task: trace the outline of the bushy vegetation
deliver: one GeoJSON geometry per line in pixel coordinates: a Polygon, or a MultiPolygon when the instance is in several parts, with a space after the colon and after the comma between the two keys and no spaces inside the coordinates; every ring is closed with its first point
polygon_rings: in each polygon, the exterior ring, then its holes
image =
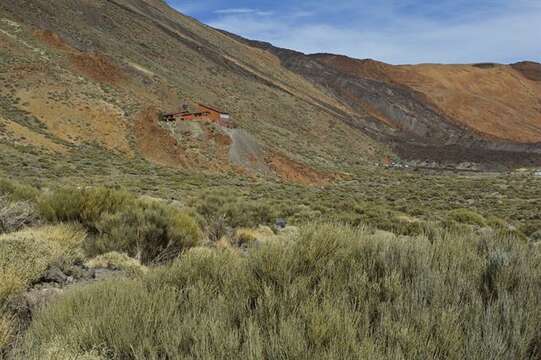
{"type": "Polygon", "coordinates": [[[448,215],[448,219],[452,221],[456,221],[456,222],[465,224],[474,225],[482,227],[487,225],[486,219],[481,215],[473,211],[466,209],[455,209],[457,210],[450,211],[448,215]]]}
{"type": "MultiPolygon", "coordinates": [[[[135,161],[122,170],[133,174],[114,179],[114,186],[84,186],[95,182],[109,185],[110,177],[71,178],[79,187],[36,182],[44,191],[12,181],[0,181],[0,221],[6,242],[0,252],[12,254],[0,269],[0,359],[7,344],[21,343],[12,356],[24,359],[219,358],[539,358],[539,304],[533,294],[539,291],[539,211],[540,187],[524,177],[474,179],[374,173],[354,180],[317,188],[225,177],[187,175],[135,161]],[[18,315],[12,311],[13,301],[52,266],[66,267],[75,262],[92,268],[117,270],[129,277],[83,286],[76,286],[35,317],[22,345],[18,315]],[[276,234],[269,228],[278,218],[286,218],[291,226],[312,223],[299,234],[295,226],[276,234]],[[71,229],[80,235],[77,245],[67,246],[59,229],[71,229]]],[[[77,161],[61,171],[104,172],[94,161],[77,161]]],[[[121,167],[125,164],[107,157],[104,166],[121,167]]]]}
{"type": "Polygon", "coordinates": [[[0,276],[3,280],[0,284],[0,302],[7,299],[14,293],[27,286],[37,279],[53,264],[61,266],[82,259],[81,247],[86,235],[83,229],[74,225],[56,225],[25,229],[18,232],[0,235],[0,276]]]}
{"type": "Polygon", "coordinates": [[[81,228],[71,225],[58,225],[56,226],[47,226],[33,229],[29,228],[18,232],[0,235],[0,357],[2,357],[2,352],[10,343],[15,333],[17,320],[10,309],[12,300],[16,298],[19,294],[35,281],[39,279],[46,270],[53,265],[62,267],[81,259],[80,247],[85,237],[85,233],[81,228]]]}
{"type": "Polygon", "coordinates": [[[138,260],[134,259],[123,253],[114,252],[110,252],[96,257],[89,260],[85,264],[88,268],[95,269],[99,268],[104,269],[119,270],[133,276],[139,276],[147,272],[148,268],[141,264],[138,260]]]}
{"type": "MultiPolygon", "coordinates": [[[[38,282],[49,269],[54,268],[69,274],[79,270],[72,268],[76,264],[83,264],[86,258],[98,256],[87,263],[90,268],[98,266],[121,271],[127,275],[141,276],[147,269],[138,262],[160,262],[176,258],[184,249],[197,245],[203,236],[198,223],[188,212],[156,201],[142,200],[127,192],[97,187],[80,189],[68,187],[61,187],[51,191],[43,192],[29,186],[18,185],[13,182],[2,180],[0,184],[0,359],[18,331],[17,304],[19,295],[38,282]],[[49,224],[41,226],[44,221],[49,224]]],[[[57,358],[55,349],[50,358],[57,358]]]]}
{"type": "Polygon", "coordinates": [[[41,219],[33,204],[28,201],[11,201],[6,198],[0,198],[0,234],[16,231],[28,226],[34,226],[39,224],[41,219]]]}
{"type": "Polygon", "coordinates": [[[99,187],[85,189],[61,188],[40,197],[38,202],[41,213],[45,218],[52,222],[69,221],[81,223],[87,228],[91,235],[84,247],[88,256],[95,256],[115,251],[125,253],[142,261],[148,263],[159,260],[166,260],[179,254],[182,249],[194,246],[201,240],[202,236],[198,223],[189,213],[157,201],[139,199],[126,192],[99,187]]]}
{"type": "Polygon", "coordinates": [[[127,193],[102,187],[78,189],[69,188],[61,188],[45,194],[40,197],[38,202],[41,214],[48,220],[54,222],[79,222],[90,228],[96,228],[96,222],[100,220],[103,215],[107,213],[114,213],[126,207],[131,207],[135,199],[127,193]]]}
{"type": "Polygon", "coordinates": [[[190,205],[202,216],[208,221],[215,219],[224,219],[227,225],[234,227],[252,227],[264,224],[268,225],[273,224],[276,219],[284,210],[280,205],[267,199],[245,199],[236,195],[237,194],[217,191],[202,196],[193,201],[190,205]]]}
{"type": "Polygon", "coordinates": [[[157,359],[212,358],[319,358],[335,359],[356,358],[438,358],[442,359],[521,358],[538,358],[541,354],[541,341],[539,337],[541,276],[541,250],[511,236],[503,237],[494,232],[482,233],[434,229],[432,238],[381,236],[366,229],[332,225],[314,225],[303,228],[300,234],[251,248],[245,257],[228,250],[193,249],[170,265],[155,269],[140,280],[117,280],[75,289],[39,314],[32,324],[20,354],[31,359],[59,347],[73,354],[99,354],[105,358],[157,359]]]}
{"type": "Polygon", "coordinates": [[[2,178],[0,178],[0,194],[8,194],[10,199],[16,201],[35,200],[39,194],[39,191],[33,187],[28,185],[22,184],[15,182],[2,178]]]}
{"type": "Polygon", "coordinates": [[[158,260],[166,260],[178,255],[182,249],[195,246],[201,239],[201,232],[195,220],[187,214],[181,211],[156,202],[140,202],[135,206],[127,208],[122,211],[103,216],[96,225],[99,235],[89,247],[89,253],[94,254],[106,253],[112,251],[123,252],[146,263],[158,260]]]}

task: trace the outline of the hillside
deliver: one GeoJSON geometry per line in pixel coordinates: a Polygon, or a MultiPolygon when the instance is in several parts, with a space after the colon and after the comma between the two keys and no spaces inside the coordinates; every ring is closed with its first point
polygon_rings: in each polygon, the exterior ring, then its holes
{"type": "Polygon", "coordinates": [[[6,146],[16,142],[62,153],[79,151],[89,144],[130,157],[141,157],[159,164],[187,169],[222,171],[235,170],[237,165],[228,160],[228,144],[220,140],[223,130],[197,124],[179,134],[170,134],[158,124],[158,111],[177,111],[183,101],[203,102],[225,109],[231,113],[239,127],[246,130],[264,150],[261,161],[278,175],[288,177],[288,169],[272,166],[273,159],[282,159],[274,163],[294,163],[297,168],[334,168],[375,157],[378,145],[363,133],[340,121],[350,110],[306,80],[284,68],[276,57],[264,51],[243,44],[173,10],[159,0],[106,0],[78,3],[67,0],[54,1],[22,1],[8,0],[0,3],[0,60],[2,89],[0,114],[6,146]]]}
{"type": "Polygon", "coordinates": [[[446,162],[470,161],[484,163],[539,164],[541,157],[541,84],[538,80],[541,64],[527,62],[510,65],[484,64],[470,65],[439,65],[435,64],[395,66],[372,60],[360,60],[334,54],[319,54],[307,55],[294,51],[278,48],[266,43],[246,40],[234,35],[228,35],[278,56],[285,67],[316,84],[325,92],[356,112],[355,125],[371,130],[374,138],[391,145],[395,152],[408,159],[429,159],[446,162]]]}
{"type": "Polygon", "coordinates": [[[525,64],[504,65],[492,64],[460,65],[432,65],[394,66],[369,60],[359,61],[337,56],[315,55],[315,59],[344,73],[362,78],[367,78],[407,87],[423,95],[427,101],[452,121],[460,125],[464,125],[486,138],[511,141],[516,143],[533,144],[541,142],[541,80],[535,75],[541,73],[541,64],[530,63],[530,68],[525,64]]]}
{"type": "Polygon", "coordinates": [[[539,65],[534,63],[490,66],[448,65],[394,66],[332,55],[306,55],[247,40],[211,28],[177,12],[160,0],[101,0],[90,2],[30,0],[5,0],[0,5],[0,140],[5,152],[21,152],[13,146],[32,147],[37,151],[75,157],[86,156],[89,147],[129,159],[143,159],[156,164],[185,170],[258,174],[304,183],[325,183],[341,172],[397,155],[407,159],[504,164],[511,166],[541,164],[541,135],[539,65]],[[158,112],[176,112],[185,101],[207,103],[230,112],[240,130],[234,134],[211,124],[191,123],[173,129],[162,126],[158,120],[158,112]]]}

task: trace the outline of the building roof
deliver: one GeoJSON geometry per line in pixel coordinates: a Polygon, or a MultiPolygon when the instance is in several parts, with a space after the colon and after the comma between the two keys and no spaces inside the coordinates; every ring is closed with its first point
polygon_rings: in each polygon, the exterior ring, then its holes
{"type": "Polygon", "coordinates": [[[214,111],[219,113],[229,115],[229,113],[227,112],[225,112],[214,107],[210,106],[200,103],[198,103],[198,105],[203,107],[214,111]]]}
{"type": "Polygon", "coordinates": [[[183,116],[198,115],[205,114],[205,112],[193,112],[182,111],[184,112],[171,113],[163,114],[166,116],[183,116]]]}

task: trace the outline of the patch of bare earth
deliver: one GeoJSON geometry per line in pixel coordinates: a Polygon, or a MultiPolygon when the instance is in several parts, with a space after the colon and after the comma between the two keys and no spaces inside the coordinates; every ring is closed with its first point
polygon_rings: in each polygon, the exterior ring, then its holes
{"type": "Polygon", "coordinates": [[[71,47],[57,34],[51,31],[47,30],[38,30],[33,33],[33,35],[44,43],[52,47],[63,50],[68,51],[72,51],[76,50],[71,47]]]}
{"type": "Polygon", "coordinates": [[[98,53],[80,53],[71,55],[71,60],[73,65],[79,72],[96,81],[113,85],[118,83],[125,79],[126,77],[122,70],[117,66],[107,57],[98,53]]]}
{"type": "Polygon", "coordinates": [[[306,185],[315,185],[319,186],[328,184],[333,180],[334,176],[330,174],[326,174],[313,169],[306,165],[292,160],[280,154],[275,153],[268,157],[268,163],[270,168],[282,179],[286,181],[306,185]]]}
{"type": "Polygon", "coordinates": [[[163,128],[158,123],[158,110],[153,108],[149,108],[137,115],[135,126],[135,134],[138,148],[144,157],[155,163],[166,166],[181,168],[192,167],[186,155],[170,132],[163,128]]]}
{"type": "Polygon", "coordinates": [[[459,124],[465,125],[481,135],[490,138],[508,140],[520,143],[534,143],[541,142],[541,105],[539,101],[541,97],[541,84],[522,76],[509,66],[499,65],[487,68],[465,65],[418,65],[416,66],[402,66],[394,67],[388,75],[396,82],[410,87],[422,93],[445,114],[459,124]]]}
{"type": "Polygon", "coordinates": [[[49,46],[61,50],[67,54],[74,69],[78,72],[93,80],[101,83],[105,83],[113,85],[125,80],[127,77],[123,70],[118,67],[110,58],[98,52],[83,52],[70,46],[57,34],[48,30],[34,31],[34,36],[49,46]]]}

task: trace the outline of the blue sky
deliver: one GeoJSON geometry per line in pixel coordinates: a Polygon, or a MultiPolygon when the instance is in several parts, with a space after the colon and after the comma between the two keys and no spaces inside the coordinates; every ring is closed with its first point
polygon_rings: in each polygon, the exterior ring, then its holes
{"type": "Polygon", "coordinates": [[[337,53],[359,58],[371,58],[395,64],[416,63],[463,63],[492,62],[509,63],[522,60],[531,60],[541,62],[541,0],[323,0],[257,1],[235,0],[167,0],[173,7],[210,25],[253,39],[267,41],[279,46],[302,51],[306,53],[323,52],[337,53]]]}

